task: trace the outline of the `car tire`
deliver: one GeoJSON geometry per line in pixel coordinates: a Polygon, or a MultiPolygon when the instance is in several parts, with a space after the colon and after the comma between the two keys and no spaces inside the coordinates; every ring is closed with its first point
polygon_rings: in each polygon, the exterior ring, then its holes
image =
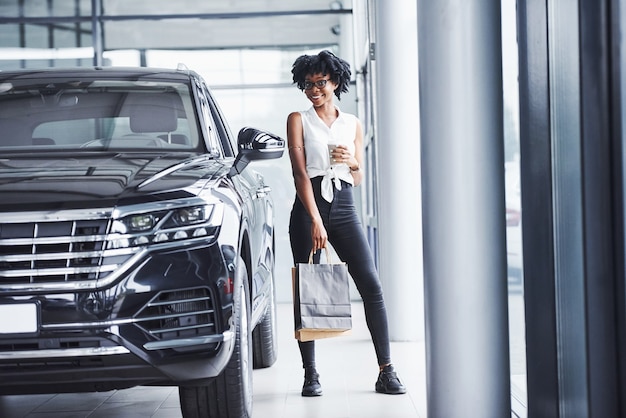
{"type": "Polygon", "coordinates": [[[252,416],[252,353],[251,349],[252,335],[250,327],[251,315],[249,306],[247,269],[242,258],[238,256],[236,269],[233,318],[236,325],[235,347],[231,359],[222,373],[206,386],[180,386],[179,395],[183,418],[247,418],[252,416]]]}
{"type": "Polygon", "coordinates": [[[253,341],[253,365],[254,369],[266,368],[272,366],[275,362],[277,358],[277,345],[276,304],[275,288],[272,276],[270,283],[270,293],[268,306],[264,317],[255,328],[252,335],[253,341]]]}

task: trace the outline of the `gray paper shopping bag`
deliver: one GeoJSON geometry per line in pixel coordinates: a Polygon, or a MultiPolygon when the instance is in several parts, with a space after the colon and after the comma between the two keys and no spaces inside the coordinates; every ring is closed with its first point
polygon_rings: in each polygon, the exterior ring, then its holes
{"type": "Polygon", "coordinates": [[[343,335],[350,331],[352,327],[349,282],[349,275],[345,263],[337,264],[313,264],[311,256],[308,263],[297,264],[293,271],[294,311],[295,333],[296,338],[301,341],[306,341],[343,335]]]}

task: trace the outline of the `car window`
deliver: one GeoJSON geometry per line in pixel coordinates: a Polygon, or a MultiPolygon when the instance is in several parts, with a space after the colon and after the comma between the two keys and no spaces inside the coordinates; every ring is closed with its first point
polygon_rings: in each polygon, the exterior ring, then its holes
{"type": "Polygon", "coordinates": [[[213,117],[210,107],[210,96],[205,88],[203,88],[203,84],[198,81],[196,85],[198,97],[198,104],[202,118],[205,122],[202,126],[204,130],[203,133],[207,139],[207,146],[210,153],[223,154],[224,150],[221,142],[219,138],[220,132],[218,131],[216,121],[213,117]]]}
{"type": "MultiPolygon", "coordinates": [[[[226,120],[223,116],[219,107],[215,100],[211,100],[211,95],[207,93],[207,97],[210,99],[209,102],[210,111],[220,138],[221,140],[221,145],[224,151],[224,155],[227,157],[234,157],[232,136],[230,130],[230,129],[226,120]]],[[[209,92],[208,86],[203,84],[203,90],[209,92]]]]}
{"type": "Polygon", "coordinates": [[[189,88],[184,83],[106,80],[75,83],[64,82],[16,86],[0,94],[0,147],[18,149],[44,147],[54,150],[91,150],[95,149],[122,150],[174,149],[185,150],[201,149],[194,107],[189,88]]]}

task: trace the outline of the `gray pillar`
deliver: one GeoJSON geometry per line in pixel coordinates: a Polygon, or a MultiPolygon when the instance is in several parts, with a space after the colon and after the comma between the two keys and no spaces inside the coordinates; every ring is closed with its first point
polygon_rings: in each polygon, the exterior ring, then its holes
{"type": "Polygon", "coordinates": [[[94,49],[93,66],[99,66],[103,65],[103,28],[101,19],[102,15],[102,0],[91,0],[91,5],[92,9],[91,13],[92,21],[92,40],[94,49]]]}
{"type": "Polygon", "coordinates": [[[376,31],[374,67],[376,74],[376,145],[378,168],[377,177],[378,183],[379,267],[388,311],[390,336],[393,341],[406,341],[423,340],[424,328],[423,279],[420,186],[418,66],[417,47],[417,14],[415,0],[395,0],[391,2],[375,1],[376,31]]]}
{"type": "Polygon", "coordinates": [[[426,317],[427,387],[429,416],[450,418],[471,416],[500,418],[510,416],[510,394],[505,227],[501,51],[500,0],[418,0],[418,25],[420,74],[425,286],[426,317]]]}

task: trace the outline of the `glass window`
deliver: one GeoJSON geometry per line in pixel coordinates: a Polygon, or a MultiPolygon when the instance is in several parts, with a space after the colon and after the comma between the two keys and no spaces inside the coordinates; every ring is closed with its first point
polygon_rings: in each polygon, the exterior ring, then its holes
{"type": "Polygon", "coordinates": [[[520,173],[519,120],[518,54],[516,31],[516,0],[502,0],[502,53],[503,61],[504,125],[506,225],[507,261],[508,267],[508,291],[510,359],[512,406],[514,412],[523,413],[526,405],[526,360],[524,296],[523,287],[523,268],[520,173]]]}
{"type": "MultiPolygon", "coordinates": [[[[307,0],[304,8],[302,2],[284,1],[214,1],[199,2],[196,0],[178,0],[174,2],[161,2],[157,8],[152,0],[103,0],[103,6],[106,14],[178,14],[187,12],[192,13],[216,14],[249,13],[263,13],[270,14],[274,12],[300,10],[314,10],[329,11],[333,7],[332,3],[337,3],[327,0],[307,0]]],[[[344,9],[352,8],[352,0],[342,0],[340,3],[344,9]]]]}
{"type": "Polygon", "coordinates": [[[46,1],[42,0],[34,1],[29,1],[9,0],[1,3],[5,3],[0,10],[6,9],[13,16],[17,15],[21,5],[24,17],[46,17],[91,16],[91,0],[54,1],[46,1]]]}

